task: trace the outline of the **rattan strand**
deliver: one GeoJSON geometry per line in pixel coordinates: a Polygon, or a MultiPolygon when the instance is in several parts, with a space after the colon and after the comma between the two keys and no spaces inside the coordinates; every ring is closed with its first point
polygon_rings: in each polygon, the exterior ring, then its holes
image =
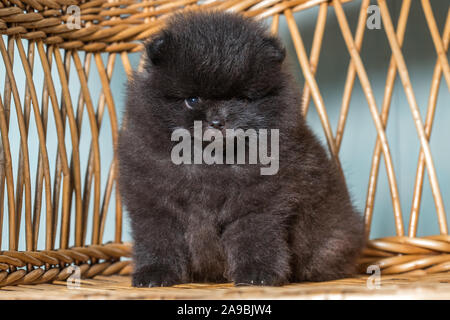
{"type": "Polygon", "coordinates": [[[292,0],[288,1],[230,0],[208,1],[199,4],[194,0],[186,0],[170,1],[166,0],[148,1],[138,1],[120,0],[116,1],[98,0],[86,2],[77,0],[61,0],[55,1],[41,0],[25,1],[17,0],[10,6],[6,6],[0,2],[0,34],[17,35],[25,39],[34,40],[41,40],[47,44],[53,44],[65,49],[74,49],[92,52],[98,51],[107,52],[138,51],[142,49],[142,44],[139,40],[145,39],[160,28],[165,19],[172,13],[188,9],[196,10],[208,8],[241,12],[248,16],[258,19],[266,18],[283,12],[288,9],[297,12],[328,1],[329,0],[292,0]],[[80,8],[81,25],[79,29],[73,28],[67,23],[70,16],[67,12],[68,6],[75,5],[80,8]]]}
{"type": "Polygon", "coordinates": [[[51,284],[22,285],[4,287],[0,292],[0,299],[131,299],[212,299],[216,300],[251,299],[401,299],[450,299],[450,272],[430,275],[425,275],[420,272],[391,276],[382,276],[378,283],[366,276],[319,283],[310,283],[292,284],[280,287],[234,287],[232,283],[216,284],[202,284],[192,283],[163,288],[131,288],[131,277],[114,275],[110,276],[99,275],[91,279],[80,280],[80,287],[71,282],[55,281],[51,284]]]}
{"type": "MultiPolygon", "coordinates": [[[[116,273],[129,274],[132,270],[131,260],[119,261],[124,257],[131,257],[132,248],[130,243],[121,244],[115,243],[46,251],[30,251],[26,252],[8,251],[0,252],[0,287],[15,284],[34,284],[51,281],[55,279],[64,280],[71,275],[67,271],[69,266],[76,264],[81,267],[81,277],[88,278],[98,274],[108,275],[116,273]]],[[[381,239],[371,240],[360,261],[360,270],[362,274],[366,273],[368,266],[375,264],[379,266],[382,274],[393,274],[420,271],[424,274],[431,274],[450,271],[450,236],[431,236],[421,238],[399,237],[390,237],[381,239]]]]}

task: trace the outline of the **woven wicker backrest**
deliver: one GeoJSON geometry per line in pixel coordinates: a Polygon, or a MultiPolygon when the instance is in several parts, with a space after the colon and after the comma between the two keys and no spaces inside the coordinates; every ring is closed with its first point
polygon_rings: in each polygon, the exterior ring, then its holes
{"type": "Polygon", "coordinates": [[[360,10],[355,35],[351,32],[343,7],[344,0],[271,0],[175,1],[99,0],[89,1],[67,0],[0,0],[0,34],[0,50],[4,71],[4,87],[0,89],[0,249],[7,246],[1,243],[3,233],[8,235],[8,250],[0,252],[0,285],[40,283],[69,277],[73,264],[80,265],[82,276],[91,277],[98,274],[129,273],[132,267],[130,261],[120,259],[130,256],[130,244],[122,243],[123,217],[120,196],[116,187],[117,167],[115,157],[102,156],[105,148],[113,152],[119,128],[116,104],[111,88],[114,67],[119,59],[128,75],[132,70],[128,54],[142,50],[141,42],[161,27],[165,18],[175,11],[214,9],[237,11],[257,19],[271,18],[271,31],[276,34],[281,14],[285,17],[305,81],[302,96],[305,115],[312,100],[318,113],[330,153],[338,159],[354,84],[360,81],[372,118],[363,120],[375,125],[377,137],[371,160],[371,168],[365,210],[366,231],[369,236],[380,164],[384,160],[392,201],[397,236],[370,241],[361,265],[379,263],[384,273],[413,272],[442,272],[450,269],[450,245],[444,204],[429,142],[441,80],[450,91],[450,70],[447,52],[450,39],[450,9],[442,35],[438,29],[429,0],[420,0],[436,52],[436,59],[426,116],[422,119],[403,54],[401,50],[412,0],[403,0],[398,21],[393,22],[385,0],[377,2],[383,22],[383,30],[392,50],[382,103],[378,105],[365,66],[359,54],[365,33],[370,0],[359,0],[360,10]],[[394,166],[385,129],[389,116],[394,85],[397,76],[401,80],[420,143],[420,151],[409,223],[403,220],[394,166]],[[337,129],[333,134],[320,87],[315,77],[330,6],[335,13],[350,56],[337,129]],[[434,200],[438,220],[441,235],[418,238],[416,236],[425,172],[428,176],[434,200]],[[302,36],[294,19],[294,13],[317,6],[319,10],[310,55],[306,51],[302,36]],[[110,205],[114,203],[114,241],[105,244],[103,237],[110,205]],[[29,126],[36,127],[39,154],[30,154],[29,126]],[[101,146],[99,137],[106,120],[111,137],[111,145],[101,146]],[[89,154],[80,153],[83,130],[89,130],[89,154]],[[56,136],[57,157],[49,157],[48,136],[56,136]],[[25,90],[20,91],[16,81],[18,67],[25,77],[25,90]],[[39,67],[43,69],[44,79],[35,78],[32,71],[39,67]],[[74,14],[80,9],[80,28],[71,28],[76,20],[74,14]],[[106,168],[107,182],[102,187],[101,168],[106,168]],[[89,77],[94,71],[100,82],[90,84],[89,77]],[[30,157],[38,157],[37,167],[30,167],[30,157]],[[12,118],[19,131],[12,139],[12,118]],[[93,99],[92,92],[100,87],[99,99],[93,99]],[[49,117],[54,119],[54,127],[48,128],[49,117]],[[21,239],[25,244],[25,250],[18,251],[21,239]],[[81,158],[87,158],[87,165],[82,168],[81,158]],[[14,162],[14,150],[18,150],[18,161],[14,162]]]}

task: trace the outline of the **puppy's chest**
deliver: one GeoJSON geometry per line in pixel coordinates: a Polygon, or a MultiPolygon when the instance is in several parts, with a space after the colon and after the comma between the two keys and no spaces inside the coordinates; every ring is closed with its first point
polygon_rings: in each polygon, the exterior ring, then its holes
{"type": "Polygon", "coordinates": [[[214,221],[219,224],[224,224],[250,212],[260,212],[270,205],[271,195],[267,193],[263,186],[244,186],[236,184],[223,184],[218,183],[214,184],[204,184],[192,189],[186,194],[176,200],[182,205],[187,216],[191,216],[198,217],[206,223],[208,221],[214,221]]]}
{"type": "Polygon", "coordinates": [[[209,215],[220,216],[233,209],[234,205],[239,199],[239,187],[217,183],[215,184],[203,183],[190,188],[188,192],[178,198],[179,203],[183,205],[186,211],[190,215],[202,215],[206,214],[209,215]]]}
{"type": "Polygon", "coordinates": [[[257,211],[268,205],[273,194],[273,189],[276,189],[274,181],[258,176],[256,178],[245,173],[249,172],[236,172],[229,170],[220,170],[200,171],[194,168],[190,169],[182,168],[178,167],[177,170],[170,171],[162,184],[152,184],[158,189],[152,194],[156,194],[163,198],[165,203],[175,206],[177,210],[187,216],[192,216],[203,217],[205,221],[211,219],[226,220],[240,214],[245,214],[249,211],[257,211]]]}

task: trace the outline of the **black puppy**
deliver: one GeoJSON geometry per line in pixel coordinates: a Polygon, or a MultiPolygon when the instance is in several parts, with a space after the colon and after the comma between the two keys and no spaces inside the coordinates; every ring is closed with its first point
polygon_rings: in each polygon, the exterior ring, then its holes
{"type": "Polygon", "coordinates": [[[218,12],[191,12],[172,16],[162,30],[148,41],[140,70],[134,73],[128,84],[125,123],[120,133],[118,149],[120,190],[131,220],[134,248],[135,269],[132,282],[134,286],[165,286],[194,281],[233,281],[237,284],[280,285],[288,282],[329,280],[349,276],[355,271],[356,260],[364,243],[362,219],[352,205],[343,176],[306,124],[300,112],[299,90],[284,63],[285,52],[278,39],[270,35],[261,24],[237,14],[218,12]],[[174,164],[171,157],[173,130],[183,128],[192,131],[195,120],[222,129],[279,129],[279,170],[273,175],[261,175],[261,164],[174,164]]]}

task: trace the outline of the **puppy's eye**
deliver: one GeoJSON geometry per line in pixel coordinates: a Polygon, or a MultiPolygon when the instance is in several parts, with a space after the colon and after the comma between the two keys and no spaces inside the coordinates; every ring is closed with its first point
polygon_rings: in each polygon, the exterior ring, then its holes
{"type": "Polygon", "coordinates": [[[198,97],[190,97],[186,99],[185,98],[185,103],[186,107],[190,109],[194,109],[196,107],[201,103],[201,99],[198,97]]]}
{"type": "Polygon", "coordinates": [[[243,102],[249,104],[247,103],[251,103],[253,100],[252,98],[245,96],[240,96],[238,99],[243,102]]]}

